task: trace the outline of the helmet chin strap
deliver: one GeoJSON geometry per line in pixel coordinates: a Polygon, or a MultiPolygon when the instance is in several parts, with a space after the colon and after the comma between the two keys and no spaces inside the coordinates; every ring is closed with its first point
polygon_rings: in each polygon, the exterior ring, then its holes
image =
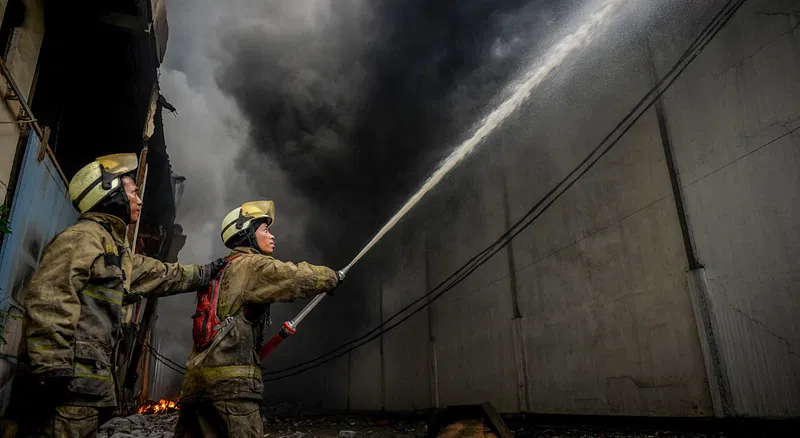
{"type": "Polygon", "coordinates": [[[263,254],[263,253],[258,245],[258,243],[255,234],[255,230],[256,228],[251,225],[248,229],[247,232],[247,237],[248,245],[253,249],[257,250],[258,252],[263,254]]]}
{"type": "Polygon", "coordinates": [[[102,201],[98,206],[90,210],[91,211],[110,214],[121,219],[126,224],[130,224],[131,216],[130,202],[126,192],[121,184],[119,187],[109,194],[107,198],[102,201]]]}
{"type": "Polygon", "coordinates": [[[121,183],[112,195],[114,202],[119,204],[122,210],[123,217],[120,218],[127,224],[130,224],[131,220],[131,213],[130,202],[122,184],[121,183]]]}
{"type": "Polygon", "coordinates": [[[123,219],[126,224],[131,224],[131,216],[132,214],[130,206],[130,201],[128,198],[127,194],[120,185],[120,192],[122,195],[122,199],[124,206],[124,213],[125,217],[123,219]]]}
{"type": "Polygon", "coordinates": [[[250,224],[246,232],[247,240],[249,247],[250,247],[258,251],[259,253],[264,254],[258,244],[256,236],[256,232],[259,226],[265,222],[259,221],[250,224]]]}

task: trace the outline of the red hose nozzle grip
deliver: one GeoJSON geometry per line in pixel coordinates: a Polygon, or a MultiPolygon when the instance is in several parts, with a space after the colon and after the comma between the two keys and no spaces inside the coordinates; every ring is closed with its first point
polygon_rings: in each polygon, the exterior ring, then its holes
{"type": "Polygon", "coordinates": [[[259,356],[262,361],[274,348],[275,348],[285,339],[292,335],[296,333],[296,330],[294,329],[289,321],[284,322],[282,329],[275,335],[261,348],[259,356]]]}

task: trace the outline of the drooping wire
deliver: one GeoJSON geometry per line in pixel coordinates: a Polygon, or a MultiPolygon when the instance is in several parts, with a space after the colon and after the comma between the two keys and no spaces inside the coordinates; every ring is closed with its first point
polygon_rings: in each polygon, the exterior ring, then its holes
{"type": "Polygon", "coordinates": [[[145,342],[144,346],[152,355],[154,359],[160,362],[168,368],[179,374],[185,374],[186,368],[180,365],[161,354],[147,342],[145,342]]]}
{"type": "Polygon", "coordinates": [[[525,214],[493,243],[470,259],[446,279],[424,295],[405,306],[379,325],[360,337],[343,344],[315,358],[281,369],[269,372],[264,375],[275,375],[290,371],[294,372],[269,379],[264,381],[273,381],[296,375],[327,363],[371,341],[412,317],[457,285],[528,227],[598,162],[605,155],[611,150],[663,93],[667,91],[728,22],[747,0],[729,0],[701,32],[673,66],[656,84],[590,153],[590,154],[525,214]],[[397,322],[387,327],[388,323],[428,297],[427,302],[397,322]],[[611,143],[606,144],[621,128],[622,130],[611,143]]]}
{"type": "MultiPolygon", "coordinates": [[[[405,306],[379,325],[360,337],[345,343],[317,357],[286,368],[269,372],[264,375],[282,375],[266,379],[265,382],[280,380],[305,372],[334,360],[368,343],[406,321],[427,307],[460,283],[480,267],[543,214],[558,199],[581,178],[604,156],[609,152],[656,101],[674,83],[728,22],[747,0],[729,0],[698,36],[669,71],[634,107],[614,128],[575,168],[492,244],[474,256],[447,278],[429,292],[405,306]],[[427,298],[428,301],[398,321],[387,326],[388,323],[427,298]],[[616,135],[611,143],[605,144],[616,135]],[[655,93],[655,97],[646,102],[655,93]],[[294,371],[283,375],[286,371],[294,371]]],[[[185,374],[172,366],[182,367],[162,356],[147,345],[153,356],[175,372],[185,374]]]]}

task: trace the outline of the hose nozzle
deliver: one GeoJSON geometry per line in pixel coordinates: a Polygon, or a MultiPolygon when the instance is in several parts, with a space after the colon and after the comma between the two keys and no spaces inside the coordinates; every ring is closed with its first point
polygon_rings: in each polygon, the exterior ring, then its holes
{"type": "Polygon", "coordinates": [[[338,274],[339,280],[339,281],[343,281],[346,276],[352,265],[348,265],[336,273],[338,274]]]}

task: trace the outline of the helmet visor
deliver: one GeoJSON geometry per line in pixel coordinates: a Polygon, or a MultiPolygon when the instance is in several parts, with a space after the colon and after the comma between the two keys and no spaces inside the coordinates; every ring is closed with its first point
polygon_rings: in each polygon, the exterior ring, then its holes
{"type": "Polygon", "coordinates": [[[274,205],[273,201],[252,201],[242,205],[241,210],[241,215],[245,217],[251,218],[254,220],[261,219],[265,219],[268,227],[270,226],[274,220],[274,205]]]}
{"type": "Polygon", "coordinates": [[[138,159],[136,154],[132,153],[123,153],[121,154],[113,154],[97,158],[96,161],[101,165],[107,173],[117,176],[125,174],[135,170],[138,166],[138,159]]]}

